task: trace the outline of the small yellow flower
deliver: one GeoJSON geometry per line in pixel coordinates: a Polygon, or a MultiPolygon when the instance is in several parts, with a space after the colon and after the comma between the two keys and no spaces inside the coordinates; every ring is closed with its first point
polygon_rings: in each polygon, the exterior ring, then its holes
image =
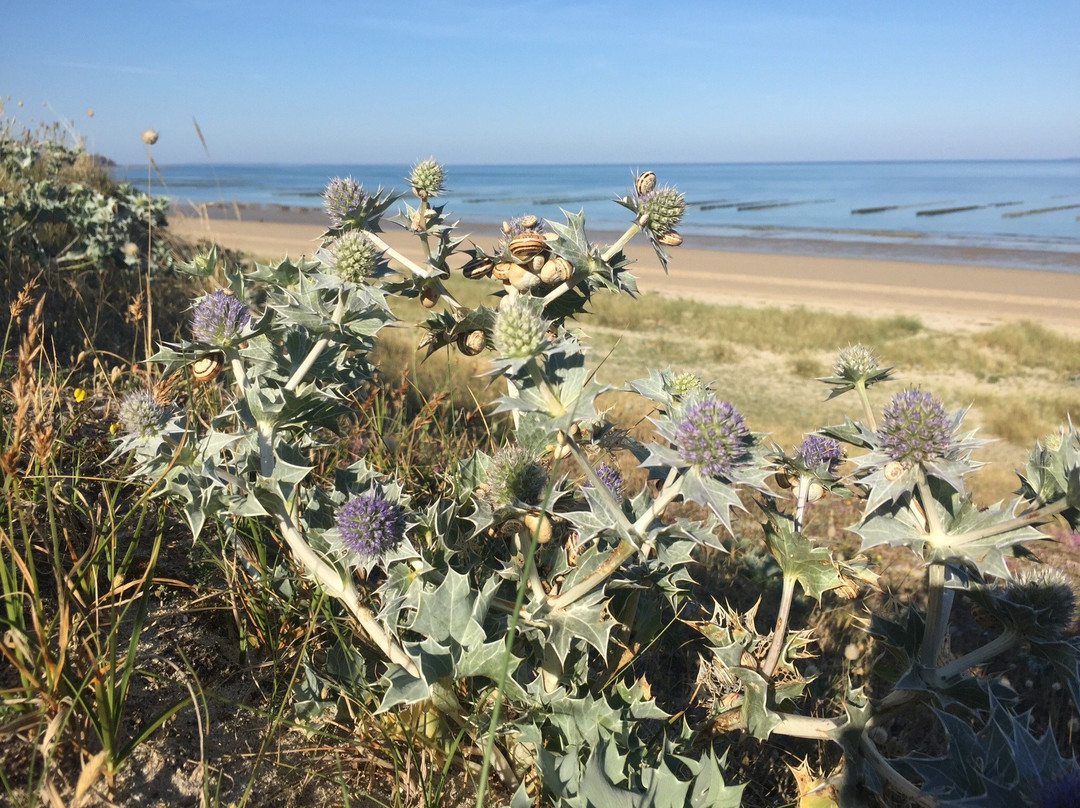
{"type": "Polygon", "coordinates": [[[121,428],[121,424],[117,422],[114,422],[110,424],[109,430],[110,434],[114,434],[121,428]]]}
{"type": "Polygon", "coordinates": [[[86,390],[80,387],[76,387],[73,392],[73,396],[76,402],[81,403],[85,399],[86,395],[86,390]]]}

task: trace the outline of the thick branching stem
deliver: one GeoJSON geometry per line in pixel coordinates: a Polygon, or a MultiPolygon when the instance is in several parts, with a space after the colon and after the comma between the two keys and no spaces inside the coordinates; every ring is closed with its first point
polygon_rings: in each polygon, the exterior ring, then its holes
{"type": "Polygon", "coordinates": [[[1006,652],[1020,644],[1021,638],[1018,632],[1013,629],[1007,629],[998,636],[976,649],[942,666],[935,672],[938,682],[942,685],[946,685],[954,678],[974,667],[981,665],[999,655],[1006,652]]]}
{"type": "Polygon", "coordinates": [[[649,507],[633,525],[633,532],[638,535],[643,535],[649,526],[676,497],[680,495],[684,477],[677,476],[677,471],[672,469],[663,487],[649,507]]]}
{"type": "MultiPolygon", "coordinates": [[[[325,334],[316,342],[285,384],[285,390],[294,391],[307,375],[329,343],[331,338],[325,334]]],[[[338,300],[331,318],[331,325],[336,328],[340,326],[345,310],[346,290],[343,288],[338,291],[338,300]]]]}
{"type": "MultiPolygon", "coordinates": [[[[540,608],[546,600],[546,596],[537,567],[535,563],[529,563],[524,571],[525,576],[531,593],[532,599],[537,604],[536,608],[540,608]]],[[[516,551],[524,558],[530,555],[529,551],[535,541],[532,531],[523,525],[520,529],[515,532],[516,551]]]]}
{"type": "Polygon", "coordinates": [[[870,430],[877,432],[877,428],[875,416],[869,400],[865,381],[861,379],[855,382],[855,390],[863,406],[867,424],[870,430]]]}
{"type": "Polygon", "coordinates": [[[864,733],[860,739],[860,745],[866,757],[885,781],[908,800],[922,806],[931,808],[937,804],[935,799],[924,794],[919,787],[909,781],[895,769],[878,749],[868,735],[864,733]]]}
{"type": "Polygon", "coordinates": [[[529,360],[527,367],[531,377],[543,396],[548,407],[548,414],[553,417],[560,417],[566,414],[566,410],[561,400],[556,394],[545,377],[535,358],[529,360]]]}
{"type": "Polygon", "coordinates": [[[618,240],[607,248],[602,255],[602,259],[606,262],[612,259],[637,233],[641,231],[641,227],[635,221],[624,233],[618,240]]]}
{"type": "MultiPolygon", "coordinates": [[[[425,268],[408,258],[392,247],[375,233],[368,231],[363,231],[370,241],[388,256],[399,263],[417,277],[425,279],[432,278],[432,267],[425,268]]],[[[453,308],[458,309],[464,308],[462,304],[448,291],[441,281],[437,279],[431,281],[431,285],[453,308]]]]}
{"type": "Polygon", "coordinates": [[[790,611],[792,604],[796,581],[796,577],[785,574],[783,580],[782,597],[774,631],[769,651],[762,668],[763,678],[770,679],[775,671],[785,646],[790,611]]]}
{"type": "Polygon", "coordinates": [[[292,554],[327,593],[338,599],[349,611],[368,638],[390,661],[399,665],[411,675],[419,679],[419,673],[414,662],[378,622],[374,615],[360,600],[359,594],[353,581],[322,559],[304,539],[291,514],[283,502],[276,502],[273,515],[292,554]]]}
{"type": "MultiPolygon", "coordinates": [[[[920,664],[930,669],[935,666],[946,636],[953,600],[953,591],[946,588],[946,572],[944,560],[933,560],[927,571],[928,596],[925,631],[919,655],[920,664]]],[[[918,473],[917,490],[926,521],[928,543],[933,546],[945,543],[945,532],[924,472],[920,467],[918,473]]]]}

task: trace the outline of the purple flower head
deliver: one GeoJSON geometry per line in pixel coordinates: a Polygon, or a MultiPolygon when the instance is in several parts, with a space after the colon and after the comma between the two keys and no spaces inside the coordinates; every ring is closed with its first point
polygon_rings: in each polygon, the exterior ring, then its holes
{"type": "Polygon", "coordinates": [[[691,403],[683,412],[683,419],[676,425],[675,440],[681,457],[686,462],[700,467],[703,473],[712,477],[717,477],[725,474],[746,455],[753,439],[741,416],[732,404],[710,397],[691,403]]]}
{"type": "Polygon", "coordinates": [[[1075,769],[1059,777],[1044,784],[1038,794],[1038,800],[1036,804],[1039,808],[1071,808],[1076,805],[1077,794],[1080,790],[1080,771],[1075,769]]]}
{"type": "Polygon", "coordinates": [[[811,469],[821,464],[826,464],[830,472],[839,461],[843,459],[843,451],[840,444],[837,440],[822,435],[810,434],[804,440],[795,450],[796,456],[801,459],[806,466],[811,469]]]}
{"type": "Polygon", "coordinates": [[[361,556],[378,557],[399,544],[404,535],[406,525],[405,514],[400,506],[387,500],[379,494],[372,493],[352,498],[338,511],[336,523],[343,544],[361,556]]]}
{"type": "Polygon", "coordinates": [[[349,214],[361,206],[368,196],[364,191],[361,184],[351,177],[336,177],[330,180],[323,193],[324,207],[334,228],[341,228],[349,214]]]}
{"type": "MultiPolygon", "coordinates": [[[[594,470],[597,476],[604,486],[608,489],[615,499],[620,500],[624,498],[623,480],[620,471],[615,465],[605,462],[601,462],[596,465],[594,470]]],[[[585,484],[587,487],[591,487],[592,483],[587,480],[585,484]]]]}
{"type": "Polygon", "coordinates": [[[194,308],[191,323],[191,331],[195,340],[221,347],[231,344],[237,340],[250,319],[250,313],[245,303],[234,296],[222,290],[217,290],[201,298],[194,308]]]}
{"type": "Polygon", "coordinates": [[[948,452],[952,441],[952,427],[943,405],[929,393],[923,393],[917,388],[910,388],[897,394],[885,408],[883,418],[877,434],[883,451],[896,462],[917,463],[943,456],[948,452]]]}

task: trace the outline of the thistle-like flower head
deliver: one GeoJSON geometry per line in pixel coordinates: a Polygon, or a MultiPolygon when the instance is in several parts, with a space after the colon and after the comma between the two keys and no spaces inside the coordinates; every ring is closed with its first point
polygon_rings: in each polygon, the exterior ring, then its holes
{"type": "Polygon", "coordinates": [[[436,196],[444,190],[445,173],[442,165],[432,158],[418,161],[413,167],[408,179],[415,195],[422,199],[436,196]]]}
{"type": "MultiPolygon", "coordinates": [[[[624,498],[624,483],[619,469],[613,464],[606,462],[600,462],[595,466],[594,471],[599,479],[617,501],[624,498]]],[[[591,487],[591,481],[586,481],[585,486],[591,487]]]]}
{"type": "Polygon", "coordinates": [[[165,409],[148,390],[138,390],[127,393],[119,402],[119,421],[125,433],[133,437],[149,437],[159,433],[165,423],[165,409]]]}
{"type": "Polygon", "coordinates": [[[492,339],[496,351],[503,357],[509,359],[525,359],[538,353],[541,349],[549,323],[542,317],[542,301],[529,297],[518,297],[512,300],[506,299],[500,307],[493,326],[492,339]]]}
{"type": "Polygon", "coordinates": [[[844,457],[844,452],[839,442],[832,438],[815,434],[809,434],[795,450],[796,457],[800,459],[809,470],[823,465],[830,473],[844,457]]]}
{"type": "Polygon", "coordinates": [[[693,402],[684,409],[675,429],[675,440],[679,454],[685,462],[700,467],[703,474],[712,477],[723,477],[748,454],[753,442],[753,438],[742,417],[732,404],[710,396],[693,402]]]}
{"type": "Polygon", "coordinates": [[[671,395],[676,398],[683,398],[692,393],[703,388],[703,383],[700,377],[693,373],[687,372],[682,372],[671,377],[668,388],[671,395]]]}
{"type": "Polygon", "coordinates": [[[234,296],[222,290],[215,290],[201,299],[194,307],[191,323],[191,331],[195,340],[219,347],[223,347],[236,343],[250,319],[250,313],[245,303],[234,296]]]}
{"type": "Polygon", "coordinates": [[[496,509],[509,506],[516,500],[532,505],[538,504],[542,497],[547,483],[547,472],[536,460],[533,454],[519,446],[508,446],[498,451],[491,460],[487,485],[486,497],[496,509]]]}
{"type": "Polygon", "coordinates": [[[884,409],[883,418],[877,433],[882,449],[892,460],[908,465],[919,463],[945,456],[952,445],[953,427],[942,403],[930,394],[913,387],[898,393],[884,409]]]}
{"type": "Polygon", "coordinates": [[[639,223],[645,228],[658,235],[672,232],[684,216],[686,207],[684,195],[668,185],[654,188],[641,196],[636,201],[639,223]]]}
{"type": "Polygon", "coordinates": [[[345,178],[337,177],[330,180],[323,193],[324,206],[333,228],[340,228],[351,213],[358,208],[367,200],[368,196],[360,183],[350,176],[345,178]]]}
{"type": "Polygon", "coordinates": [[[334,269],[342,280],[353,283],[360,283],[376,273],[381,252],[361,230],[349,230],[333,241],[330,247],[334,262],[334,269]]]}
{"type": "Polygon", "coordinates": [[[1041,567],[1032,572],[1021,572],[1006,588],[1006,596],[1009,602],[1025,607],[1033,612],[1037,621],[1035,625],[1020,626],[1024,635],[1031,639],[1057,640],[1072,623],[1076,613],[1076,595],[1067,576],[1058,570],[1050,567],[1041,567]]]}
{"type": "Polygon", "coordinates": [[[877,358],[870,349],[861,344],[853,344],[840,351],[832,369],[832,375],[818,380],[833,387],[831,398],[860,386],[867,388],[876,383],[890,379],[892,368],[882,367],[877,358]]]}
{"type": "Polygon", "coordinates": [[[342,544],[362,557],[378,557],[397,546],[403,538],[406,526],[405,514],[401,506],[386,499],[377,492],[354,497],[346,502],[339,510],[336,519],[336,525],[340,534],[342,544]]]}

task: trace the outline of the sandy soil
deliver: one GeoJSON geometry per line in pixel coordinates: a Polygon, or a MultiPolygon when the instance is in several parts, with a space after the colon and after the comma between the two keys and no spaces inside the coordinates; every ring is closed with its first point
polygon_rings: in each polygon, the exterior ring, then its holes
{"type": "MultiPolygon", "coordinates": [[[[982,266],[860,258],[784,255],[681,247],[671,251],[670,273],[666,275],[640,236],[625,252],[637,261],[632,269],[642,290],[721,303],[752,305],[800,305],[816,309],[857,312],[870,315],[908,315],[918,317],[929,327],[975,329],[1019,319],[1035,320],[1059,330],[1080,334],[1080,274],[1023,268],[1005,269],[982,266]]],[[[325,226],[307,211],[280,211],[262,221],[171,215],[170,230],[185,238],[209,238],[224,246],[269,259],[313,253],[325,226]]],[[[391,231],[383,235],[391,245],[411,258],[419,258],[418,241],[401,231],[391,231]]],[[[494,228],[475,234],[477,243],[490,249],[497,240],[494,228]]]]}

